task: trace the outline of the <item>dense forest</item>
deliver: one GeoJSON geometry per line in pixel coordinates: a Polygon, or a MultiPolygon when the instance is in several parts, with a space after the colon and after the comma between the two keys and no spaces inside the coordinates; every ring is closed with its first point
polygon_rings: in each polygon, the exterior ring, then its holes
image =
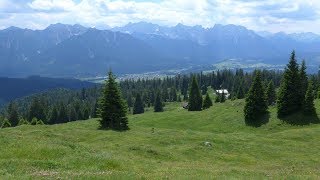
{"type": "Polygon", "coordinates": [[[88,82],[75,79],[54,78],[50,78],[37,76],[29,76],[31,77],[23,78],[14,78],[0,77],[0,84],[4,86],[6,88],[1,88],[0,91],[0,107],[5,104],[13,100],[27,96],[31,94],[39,93],[45,91],[47,91],[51,89],[62,88],[72,89],[75,90],[83,88],[87,88],[94,87],[95,84],[93,83],[88,82]]]}
{"type": "MultiPolygon", "coordinates": [[[[214,103],[222,103],[226,100],[246,99],[246,108],[259,104],[264,107],[277,104],[279,111],[285,107],[291,106],[285,100],[293,97],[286,94],[287,89],[303,89],[304,92],[297,92],[296,96],[299,96],[299,102],[293,102],[293,104],[300,104],[299,107],[295,107],[289,112],[280,112],[279,117],[284,116],[294,111],[302,109],[306,95],[312,100],[318,96],[318,91],[320,83],[320,73],[308,75],[306,73],[306,67],[304,62],[300,65],[296,62],[294,53],[287,67],[284,71],[278,70],[256,70],[252,72],[246,72],[240,69],[234,70],[221,70],[189,74],[181,74],[174,76],[169,76],[164,78],[144,79],[129,79],[119,82],[119,88],[121,92],[121,96],[125,101],[127,112],[133,114],[140,114],[153,108],[155,112],[162,112],[166,103],[171,102],[185,102],[180,105],[189,110],[200,110],[212,107],[212,100],[208,90],[210,87],[214,90],[225,89],[229,90],[230,96],[223,94],[214,95],[215,98],[214,103]],[[292,83],[300,85],[295,87],[288,87],[292,83]],[[301,77],[305,77],[303,81],[301,77]],[[266,102],[266,106],[262,103],[266,102]]],[[[95,87],[78,90],[62,89],[56,89],[45,92],[32,95],[12,101],[1,110],[0,122],[3,127],[14,126],[21,124],[55,124],[98,117],[104,88],[100,85],[96,85],[95,87]]],[[[256,118],[256,114],[249,114],[244,119],[256,118]]],[[[260,112],[264,113],[268,110],[265,108],[260,112]]],[[[312,112],[312,107],[305,111],[312,112]]]]}

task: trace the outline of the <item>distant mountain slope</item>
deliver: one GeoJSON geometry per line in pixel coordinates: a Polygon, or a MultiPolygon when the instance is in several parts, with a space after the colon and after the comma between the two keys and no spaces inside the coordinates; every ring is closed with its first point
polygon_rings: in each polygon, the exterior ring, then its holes
{"type": "Polygon", "coordinates": [[[0,105],[6,102],[25,96],[36,93],[42,92],[48,90],[57,88],[78,89],[95,86],[95,84],[93,83],[78,80],[74,79],[50,78],[41,77],[37,76],[31,76],[33,77],[23,78],[12,78],[0,77],[0,83],[2,88],[0,88],[0,105]]]}
{"type": "Polygon", "coordinates": [[[130,23],[128,25],[107,30],[99,30],[76,25],[54,24],[43,30],[33,30],[11,27],[0,31],[0,76],[23,77],[35,74],[45,76],[76,77],[74,76],[89,77],[104,75],[109,68],[120,74],[137,73],[172,69],[205,64],[213,64],[222,60],[235,59],[271,64],[282,64],[287,62],[288,53],[295,49],[299,58],[307,60],[309,64],[320,64],[320,36],[313,33],[297,33],[293,34],[261,32],[254,32],[242,26],[232,25],[216,25],[211,28],[204,28],[200,26],[186,26],[181,24],[171,27],[166,27],[144,22],[130,23]]]}
{"type": "Polygon", "coordinates": [[[218,24],[211,28],[204,28],[200,26],[194,26],[192,27],[179,24],[173,27],[164,27],[150,23],[141,22],[137,23],[131,23],[125,26],[112,29],[112,30],[127,33],[147,42],[157,49],[162,52],[169,52],[176,57],[184,58],[186,53],[193,53],[193,56],[188,54],[188,57],[196,57],[191,61],[205,60],[208,62],[214,62],[225,59],[230,59],[234,58],[238,59],[255,60],[266,63],[277,64],[286,62],[288,54],[294,49],[298,52],[299,57],[306,58],[312,62],[316,62],[320,56],[320,48],[316,48],[320,46],[320,36],[313,33],[298,33],[292,34],[278,33],[274,34],[267,32],[254,32],[242,26],[232,25],[220,25],[218,24]],[[178,42],[182,42],[185,44],[181,46],[174,45],[178,42]],[[170,45],[162,46],[161,44],[172,44],[170,45]],[[167,43],[163,43],[164,39],[166,39],[167,43]],[[145,38],[150,36],[153,38],[145,38]],[[154,42],[162,42],[158,44],[154,42]],[[190,46],[193,49],[190,51],[190,46]],[[177,52],[183,52],[182,54],[177,52]]]}
{"type": "Polygon", "coordinates": [[[153,50],[151,46],[142,41],[135,38],[127,34],[109,31],[103,31],[95,29],[89,29],[87,32],[79,36],[72,37],[49,49],[40,56],[38,64],[41,64],[41,68],[38,72],[44,73],[65,75],[66,76],[71,76],[75,74],[97,75],[97,72],[105,74],[109,68],[111,68],[118,73],[131,73],[158,69],[166,59],[161,57],[161,54],[153,50]]]}

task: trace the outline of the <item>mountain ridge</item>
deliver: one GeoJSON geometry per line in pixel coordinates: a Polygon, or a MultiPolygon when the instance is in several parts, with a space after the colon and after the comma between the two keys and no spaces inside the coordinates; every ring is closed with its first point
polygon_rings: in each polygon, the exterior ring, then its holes
{"type": "Polygon", "coordinates": [[[104,75],[108,68],[112,68],[117,74],[138,73],[203,64],[210,64],[227,59],[240,59],[257,61],[270,64],[286,63],[288,54],[295,48],[299,57],[305,58],[312,64],[320,62],[320,52],[318,48],[320,44],[320,36],[313,33],[299,33],[291,34],[281,33],[256,32],[239,25],[224,25],[218,24],[207,29],[201,26],[188,26],[180,24],[171,27],[167,27],[145,22],[130,23],[122,27],[118,27],[107,30],[101,30],[82,26],[78,24],[72,25],[58,23],[53,24],[42,30],[34,30],[11,27],[0,31],[0,76],[26,76],[36,74],[44,76],[60,76],[67,77],[84,76],[82,77],[104,75]]]}

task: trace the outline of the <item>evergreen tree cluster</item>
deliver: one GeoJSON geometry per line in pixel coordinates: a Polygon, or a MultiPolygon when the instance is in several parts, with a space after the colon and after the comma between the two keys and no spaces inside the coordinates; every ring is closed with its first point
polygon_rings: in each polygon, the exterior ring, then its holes
{"type": "MultiPolygon", "coordinates": [[[[303,112],[307,116],[311,116],[315,115],[314,99],[315,95],[314,90],[315,89],[312,81],[308,82],[309,78],[306,72],[306,66],[305,61],[302,61],[302,64],[299,66],[296,59],[295,50],[291,54],[290,60],[285,70],[282,81],[280,87],[279,94],[277,102],[277,106],[278,110],[277,113],[279,118],[285,118],[291,115],[299,112],[303,112]]],[[[303,118],[298,122],[294,123],[303,124],[308,123],[308,118],[303,118]]]]}
{"type": "Polygon", "coordinates": [[[267,114],[268,105],[273,105],[276,101],[277,105],[277,113],[278,117],[290,123],[299,124],[306,124],[310,123],[310,117],[316,117],[316,111],[314,103],[315,96],[315,92],[318,92],[315,82],[308,79],[318,80],[314,77],[309,78],[306,72],[306,66],[305,61],[302,61],[301,65],[298,64],[296,59],[295,50],[291,54],[290,60],[284,72],[282,80],[280,86],[278,96],[278,98],[276,94],[274,82],[271,80],[266,87],[262,80],[260,71],[256,71],[254,80],[249,91],[246,99],[246,103],[244,109],[244,114],[246,125],[259,126],[263,123],[263,116],[267,114]],[[302,113],[305,117],[299,118],[295,116],[292,118],[294,119],[286,118],[298,113],[302,113]],[[265,86],[267,89],[265,90],[265,86]]]}
{"type": "Polygon", "coordinates": [[[37,94],[20,99],[10,103],[2,112],[4,119],[8,121],[7,126],[8,126],[10,122],[10,127],[12,127],[23,124],[33,124],[30,122],[37,120],[41,124],[55,124],[69,122],[69,121],[84,120],[97,117],[97,99],[100,95],[99,88],[95,87],[96,88],[84,89],[78,91],[63,89],[59,89],[53,90],[46,92],[37,94]]]}

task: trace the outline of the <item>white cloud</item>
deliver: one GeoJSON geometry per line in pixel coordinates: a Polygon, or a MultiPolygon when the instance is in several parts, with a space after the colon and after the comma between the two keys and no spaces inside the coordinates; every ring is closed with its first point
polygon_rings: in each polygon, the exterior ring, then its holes
{"type": "Polygon", "coordinates": [[[6,14],[1,12],[10,12],[5,15],[10,16],[10,18],[0,19],[0,27],[5,27],[13,25],[21,27],[36,28],[44,28],[50,24],[59,22],[72,24],[77,23],[89,26],[118,26],[126,24],[130,22],[145,21],[171,26],[180,23],[188,25],[202,25],[206,27],[212,26],[217,23],[224,24],[233,24],[242,25],[255,30],[266,30],[274,32],[281,31],[293,32],[294,31],[311,31],[320,33],[320,1],[318,0],[251,0],[163,0],[159,2],[112,0],[83,0],[77,4],[71,0],[16,0],[12,1],[6,0],[0,0],[0,12],[0,16],[6,14]],[[27,13],[20,7],[29,8],[27,13]]]}
{"type": "Polygon", "coordinates": [[[71,10],[75,5],[75,3],[71,0],[34,0],[34,1],[28,4],[32,9],[39,10],[44,10],[48,11],[53,10],[71,10]]]}

